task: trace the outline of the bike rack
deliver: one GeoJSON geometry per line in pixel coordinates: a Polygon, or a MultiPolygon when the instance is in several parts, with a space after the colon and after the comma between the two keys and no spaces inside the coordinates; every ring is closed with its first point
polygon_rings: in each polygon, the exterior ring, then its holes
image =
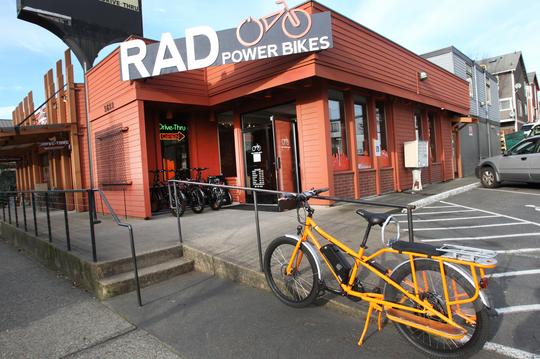
{"type": "MultiPolygon", "coordinates": [[[[273,194],[283,196],[292,194],[291,192],[279,191],[253,188],[237,186],[223,185],[214,184],[182,180],[168,180],[169,192],[171,195],[171,183],[174,190],[174,198],[177,198],[177,185],[174,183],[180,183],[188,185],[192,185],[212,187],[222,188],[232,190],[237,190],[251,193],[253,195],[255,223],[255,228],[257,241],[260,271],[263,272],[263,262],[262,247],[259,218],[259,207],[257,196],[259,194],[273,194]]],[[[314,196],[313,198],[335,202],[348,203],[398,209],[407,211],[409,242],[414,242],[412,211],[417,207],[413,205],[402,206],[404,205],[377,203],[366,201],[325,196],[314,196]]],[[[183,243],[182,229],[179,211],[173,203],[170,196],[170,208],[176,210],[177,216],[177,224],[180,243],[183,243]]]]}

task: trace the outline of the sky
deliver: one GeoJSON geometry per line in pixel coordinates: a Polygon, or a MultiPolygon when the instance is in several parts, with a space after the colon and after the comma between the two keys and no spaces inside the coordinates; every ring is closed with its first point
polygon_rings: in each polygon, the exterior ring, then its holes
{"type": "MultiPolygon", "coordinates": [[[[452,45],[475,60],[522,50],[527,71],[540,71],[540,1],[522,0],[506,1],[498,0],[379,0],[318,0],[323,4],[418,54],[429,52],[452,45]]],[[[45,100],[43,93],[43,75],[61,58],[67,46],[52,34],[36,25],[16,19],[16,0],[1,0],[0,5],[0,119],[10,119],[13,108],[32,90],[36,107],[45,100]]],[[[207,25],[217,30],[234,28],[244,19],[250,16],[258,18],[279,9],[273,0],[143,0],[144,37],[158,40],[163,32],[171,32],[174,38],[184,37],[185,28],[207,25]]],[[[82,69],[73,56],[75,67],[75,78],[78,83],[83,81],[82,69]]],[[[118,45],[111,45],[101,51],[96,64],[118,45]]],[[[290,7],[305,2],[301,0],[289,0],[290,7]]]]}

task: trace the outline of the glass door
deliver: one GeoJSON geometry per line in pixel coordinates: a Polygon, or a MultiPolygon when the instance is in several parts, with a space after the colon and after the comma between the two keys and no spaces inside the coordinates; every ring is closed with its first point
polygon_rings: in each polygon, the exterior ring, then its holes
{"type": "MultiPolygon", "coordinates": [[[[242,120],[246,181],[247,187],[290,192],[297,192],[300,187],[298,159],[297,150],[296,113],[294,104],[287,104],[243,115],[242,120]]],[[[260,194],[257,201],[262,204],[277,204],[279,196],[272,194],[260,194]]],[[[246,198],[248,203],[253,203],[252,194],[247,194],[246,198]]]]}
{"type": "Polygon", "coordinates": [[[296,123],[295,119],[284,118],[276,116],[271,117],[273,126],[274,138],[274,144],[276,163],[277,190],[288,192],[297,192],[299,188],[298,157],[297,154],[296,127],[296,123]]]}

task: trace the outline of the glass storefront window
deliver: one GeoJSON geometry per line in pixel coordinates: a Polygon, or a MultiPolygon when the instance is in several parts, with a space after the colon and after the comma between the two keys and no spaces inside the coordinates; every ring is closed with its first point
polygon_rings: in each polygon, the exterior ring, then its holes
{"type": "Polygon", "coordinates": [[[189,156],[188,135],[189,129],[186,121],[182,120],[170,119],[172,120],[162,120],[160,123],[160,136],[162,155],[162,168],[167,171],[166,179],[170,179],[174,178],[175,170],[184,169],[189,168],[189,156]]]}
{"type": "Polygon", "coordinates": [[[356,97],[354,100],[354,111],[355,121],[357,157],[358,169],[372,168],[370,153],[370,140],[366,100],[362,97],[356,97]]]}
{"type": "Polygon", "coordinates": [[[428,113],[429,135],[430,153],[430,157],[433,163],[434,162],[438,162],[438,161],[437,144],[436,146],[437,141],[435,127],[435,118],[433,113],[428,113]]]}
{"type": "Polygon", "coordinates": [[[227,177],[237,177],[236,161],[236,157],[234,136],[233,115],[232,111],[217,114],[219,145],[221,169],[221,174],[227,177]]]}
{"type": "Polygon", "coordinates": [[[422,126],[422,122],[421,113],[418,111],[417,110],[414,114],[414,118],[415,132],[416,140],[422,140],[423,138],[422,126]]]}
{"type": "Polygon", "coordinates": [[[346,124],[345,117],[343,93],[337,91],[329,90],[329,101],[328,101],[330,125],[330,132],[333,162],[333,169],[337,171],[346,170],[350,169],[350,164],[347,147],[346,124]]]}
{"type": "Polygon", "coordinates": [[[381,167],[390,167],[390,162],[388,150],[387,132],[387,128],[385,108],[385,104],[382,102],[376,102],[376,120],[377,132],[376,155],[378,158],[380,168],[381,167]]]}

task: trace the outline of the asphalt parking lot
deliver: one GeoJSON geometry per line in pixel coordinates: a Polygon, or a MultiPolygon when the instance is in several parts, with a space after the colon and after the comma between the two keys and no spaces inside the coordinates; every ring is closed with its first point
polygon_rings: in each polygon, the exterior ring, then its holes
{"type": "MultiPolygon", "coordinates": [[[[490,298],[499,315],[496,321],[495,333],[489,345],[495,346],[500,345],[515,357],[540,357],[540,188],[508,186],[495,189],[478,188],[422,208],[415,212],[415,237],[417,241],[437,245],[445,243],[482,248],[497,251],[498,266],[489,275],[489,289],[490,298]]],[[[406,227],[406,217],[399,217],[400,222],[406,227]]]]}

